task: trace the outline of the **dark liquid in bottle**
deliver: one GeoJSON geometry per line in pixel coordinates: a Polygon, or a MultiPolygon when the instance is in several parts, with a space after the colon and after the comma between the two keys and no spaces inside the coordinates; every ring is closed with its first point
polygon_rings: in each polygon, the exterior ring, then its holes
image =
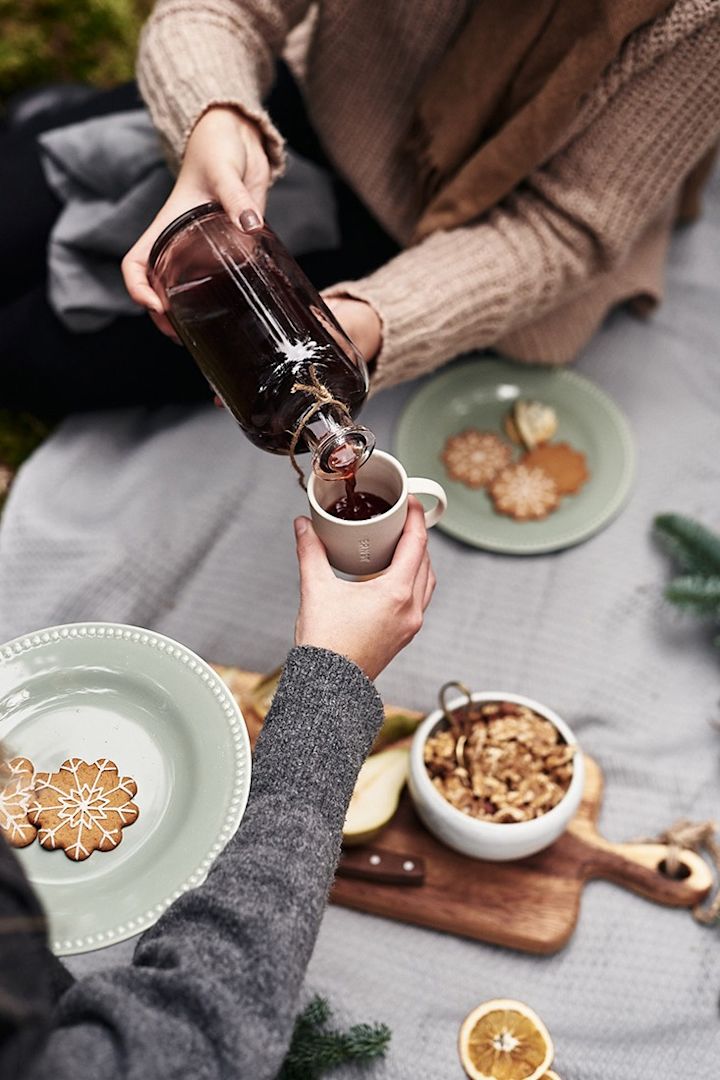
{"type": "Polygon", "coordinates": [[[392,505],[382,497],[375,494],[356,490],[356,476],[352,475],[345,480],[346,494],[328,508],[328,513],[340,519],[353,521],[366,520],[376,517],[390,509],[392,505]]]}
{"type": "MultiPolygon", "coordinates": [[[[196,265],[185,275],[189,280],[168,289],[169,316],[180,337],[194,355],[202,371],[250,440],[269,452],[288,453],[298,424],[318,399],[310,390],[298,390],[298,386],[311,386],[313,375],[332,397],[344,403],[355,417],[367,394],[366,376],[357,361],[357,353],[328,314],[317,307],[317,296],[286,279],[282,257],[266,254],[260,238],[253,262],[227,266],[221,271],[196,265]]],[[[301,435],[296,450],[309,449],[301,435]]],[[[298,268],[287,268],[297,276],[298,268]]]]}

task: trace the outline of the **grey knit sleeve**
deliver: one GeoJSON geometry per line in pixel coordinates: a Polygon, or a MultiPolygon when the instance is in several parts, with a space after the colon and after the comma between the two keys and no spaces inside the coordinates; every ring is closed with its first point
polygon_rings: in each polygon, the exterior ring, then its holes
{"type": "Polygon", "coordinates": [[[290,651],[280,684],[255,751],[251,794],[243,822],[202,886],[183,895],[139,941],[132,965],[80,979],[61,998],[48,1044],[30,1076],[60,1080],[165,1080],[225,1080],[262,1080],[276,1076],[288,1045],[300,986],[315,941],[339,853],[342,823],[357,774],[382,721],[382,705],[373,685],[352,662],[325,650],[303,647],[290,651]]]}

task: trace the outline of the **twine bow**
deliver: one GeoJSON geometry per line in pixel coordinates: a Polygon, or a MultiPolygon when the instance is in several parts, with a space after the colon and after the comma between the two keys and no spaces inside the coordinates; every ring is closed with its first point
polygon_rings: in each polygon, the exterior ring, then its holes
{"type": "Polygon", "coordinates": [[[310,382],[304,383],[296,382],[291,389],[291,394],[300,393],[306,393],[314,399],[314,403],[300,420],[293,434],[289,450],[291,463],[298,476],[301,489],[306,490],[306,483],[304,474],[296,459],[296,452],[298,443],[306,426],[317,412],[326,405],[332,405],[339,409],[351,419],[351,414],[346,404],[333,397],[329,390],[318,378],[315,364],[310,364],[308,369],[310,382]]]}
{"type": "MultiPolygon", "coordinates": [[[[662,843],[668,845],[668,853],[665,862],[665,869],[668,876],[672,878],[678,876],[683,864],[680,854],[682,848],[688,849],[707,858],[714,867],[720,882],[720,844],[715,836],[717,823],[712,820],[697,822],[681,819],[657,837],[638,839],[637,843],[662,843]]],[[[720,887],[708,905],[698,904],[691,911],[697,921],[705,925],[714,924],[720,916],[720,887]]]]}

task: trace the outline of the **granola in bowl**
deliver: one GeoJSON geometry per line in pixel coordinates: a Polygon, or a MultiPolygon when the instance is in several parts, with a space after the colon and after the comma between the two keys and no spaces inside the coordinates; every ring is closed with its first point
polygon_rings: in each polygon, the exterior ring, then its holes
{"type": "Polygon", "coordinates": [[[408,786],[417,813],[429,831],[448,846],[471,857],[497,861],[519,859],[537,853],[556,841],[568,826],[582,799],[585,773],[583,755],[569,726],[551,709],[530,698],[504,691],[470,692],[457,683],[449,683],[441,690],[441,707],[421,722],[412,740],[408,786]],[[445,693],[455,687],[462,690],[464,696],[446,704],[445,693]]]}
{"type": "Polygon", "coordinates": [[[567,744],[555,725],[526,705],[502,701],[473,703],[455,711],[449,722],[435,730],[425,742],[423,754],[425,766],[435,788],[455,809],[480,820],[498,823],[515,823],[535,819],[557,806],[567,792],[572,776],[575,747],[567,744]]]}

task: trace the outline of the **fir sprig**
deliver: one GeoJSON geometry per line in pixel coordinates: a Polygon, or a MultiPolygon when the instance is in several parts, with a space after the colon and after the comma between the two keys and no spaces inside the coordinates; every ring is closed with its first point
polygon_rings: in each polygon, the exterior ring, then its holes
{"type": "MultiPolygon", "coordinates": [[[[720,536],[695,520],[676,514],[665,514],[657,516],[654,523],[655,534],[677,564],[684,573],[671,581],[665,590],[665,597],[676,605],[701,616],[720,618],[720,536]]],[[[715,644],[720,645],[720,638],[715,638],[715,644]]]]}
{"type": "Polygon", "coordinates": [[[362,1064],[383,1056],[387,1049],[391,1036],[390,1030],[383,1024],[370,1025],[362,1024],[355,1025],[345,1032],[330,1029],[328,1025],[332,1015],[327,1001],[320,997],[315,997],[296,1020],[290,1047],[277,1080],[315,1080],[338,1066],[351,1062],[362,1064]]]}
{"type": "Polygon", "coordinates": [[[664,514],[656,517],[654,522],[655,532],[664,546],[682,569],[688,573],[706,576],[720,576],[720,536],[698,522],[679,514],[664,514]]]}
{"type": "Polygon", "coordinates": [[[715,578],[698,575],[677,576],[666,588],[664,596],[676,605],[700,614],[706,614],[711,615],[720,613],[720,575],[715,578]]]}

